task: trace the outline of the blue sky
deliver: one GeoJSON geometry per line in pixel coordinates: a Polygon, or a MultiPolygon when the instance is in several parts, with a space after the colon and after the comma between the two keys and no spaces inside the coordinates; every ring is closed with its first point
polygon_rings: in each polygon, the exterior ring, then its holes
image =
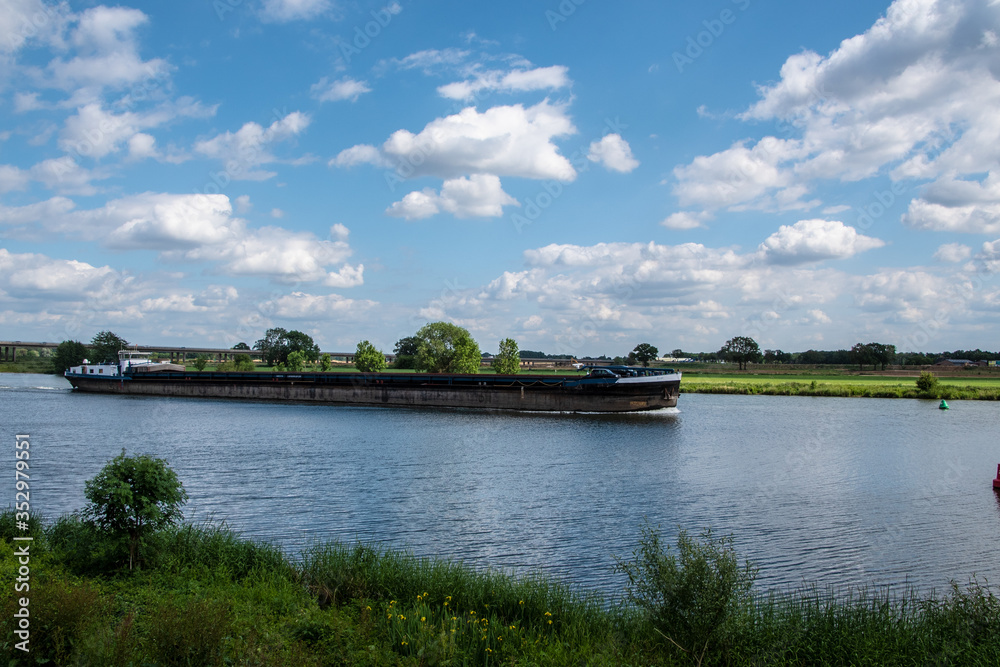
{"type": "Polygon", "coordinates": [[[744,1],[604,3],[591,0],[501,3],[303,0],[238,0],[112,5],[0,0],[0,338],[60,341],[111,329],[134,343],[225,346],[258,340],[273,325],[309,332],[325,350],[350,350],[363,338],[386,350],[428,321],[448,320],[469,328],[485,352],[510,335],[524,348],[582,355],[624,354],[640,342],[692,351],[716,350],[732,336],[751,335],[766,350],[838,349],[869,340],[895,344],[899,350],[995,349],[1000,283],[994,276],[1000,254],[1000,4],[996,0],[805,3],[744,1]]]}

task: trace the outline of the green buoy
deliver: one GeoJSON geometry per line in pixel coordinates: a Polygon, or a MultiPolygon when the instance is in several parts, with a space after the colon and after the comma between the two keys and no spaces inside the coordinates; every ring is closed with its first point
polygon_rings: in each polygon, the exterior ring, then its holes
{"type": "Polygon", "coordinates": [[[940,411],[941,410],[947,410],[949,409],[949,405],[947,403],[943,398],[939,406],[940,411]]]}

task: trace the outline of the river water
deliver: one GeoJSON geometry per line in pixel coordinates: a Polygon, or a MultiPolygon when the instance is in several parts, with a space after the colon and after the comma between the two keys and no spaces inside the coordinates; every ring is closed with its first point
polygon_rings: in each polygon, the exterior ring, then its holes
{"type": "Polygon", "coordinates": [[[738,552],[758,565],[757,590],[902,585],[943,593],[951,579],[964,585],[974,576],[1000,582],[1000,498],[990,486],[1000,458],[1000,404],[954,400],[949,411],[937,410],[937,401],[683,394],[678,409],[625,415],[543,414],[343,407],[195,399],[90,395],[73,392],[62,377],[0,373],[0,422],[8,449],[0,478],[0,507],[12,504],[14,434],[31,435],[31,506],[50,518],[84,506],[83,483],[123,449],[167,459],[189,492],[186,518],[224,520],[248,536],[276,543],[292,554],[319,540],[362,541],[524,574],[541,573],[612,597],[621,593],[624,580],[612,571],[615,556],[630,556],[644,519],[661,526],[670,544],[679,528],[733,535],[738,552]]]}

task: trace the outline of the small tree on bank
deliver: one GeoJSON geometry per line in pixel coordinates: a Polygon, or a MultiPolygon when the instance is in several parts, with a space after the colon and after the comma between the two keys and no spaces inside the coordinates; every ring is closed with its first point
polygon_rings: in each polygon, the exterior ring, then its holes
{"type": "Polygon", "coordinates": [[[354,359],[356,368],[361,372],[380,372],[386,369],[386,363],[384,353],[376,348],[367,340],[363,340],[358,343],[354,359]]]}
{"type": "Polygon", "coordinates": [[[511,375],[519,373],[520,369],[520,359],[518,350],[518,346],[515,340],[510,338],[505,338],[499,342],[499,354],[493,358],[491,365],[492,369],[498,374],[511,375]]]}
{"type": "Polygon", "coordinates": [[[648,367],[650,362],[656,359],[658,355],[658,349],[650,344],[646,343],[639,343],[629,355],[644,367],[648,367]]]}
{"type": "Polygon", "coordinates": [[[916,385],[919,391],[929,396],[934,396],[938,385],[938,378],[931,373],[926,371],[920,373],[920,375],[916,381],[916,385]]]}
{"type": "Polygon", "coordinates": [[[417,332],[418,350],[414,363],[415,370],[439,373],[478,373],[481,360],[481,353],[478,345],[465,328],[446,322],[434,322],[426,325],[417,332]]]}
{"type": "Polygon", "coordinates": [[[762,358],[760,350],[756,341],[749,337],[738,336],[728,340],[724,346],[718,351],[720,356],[731,361],[738,363],[740,371],[746,369],[747,364],[753,362],[759,362],[762,358]]]}
{"type": "Polygon", "coordinates": [[[80,365],[87,356],[87,349],[85,345],[78,341],[67,340],[59,344],[55,350],[52,359],[54,368],[57,373],[61,374],[71,367],[80,365]]]}
{"type": "Polygon", "coordinates": [[[85,495],[89,502],[82,514],[100,530],[128,541],[130,570],[139,563],[141,542],[150,534],[174,523],[182,517],[181,508],[188,497],[175,472],[167,466],[167,461],[145,455],[127,456],[124,449],[121,454],[106,464],[96,476],[85,483],[85,495]]]}
{"type": "Polygon", "coordinates": [[[125,339],[110,331],[101,331],[93,337],[90,346],[89,361],[96,364],[109,363],[118,363],[119,359],[118,352],[128,346],[128,342],[125,339]]]}
{"type": "Polygon", "coordinates": [[[206,368],[208,359],[203,354],[199,354],[194,358],[193,364],[196,370],[200,372],[206,368]]]}

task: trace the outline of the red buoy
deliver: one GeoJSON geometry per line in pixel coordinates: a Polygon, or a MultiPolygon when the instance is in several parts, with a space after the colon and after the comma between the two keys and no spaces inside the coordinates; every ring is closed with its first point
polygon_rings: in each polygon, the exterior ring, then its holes
{"type": "Polygon", "coordinates": [[[998,464],[998,467],[997,476],[993,481],[993,488],[996,490],[1000,490],[1000,464],[998,464]]]}

